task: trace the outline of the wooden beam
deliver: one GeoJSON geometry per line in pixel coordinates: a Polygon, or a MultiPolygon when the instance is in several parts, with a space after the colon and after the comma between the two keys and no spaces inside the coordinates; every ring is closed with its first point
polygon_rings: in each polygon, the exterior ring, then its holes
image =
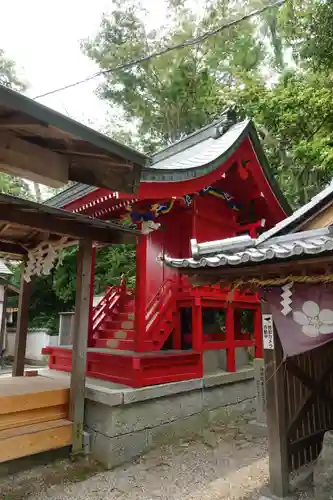
{"type": "Polygon", "coordinates": [[[15,340],[14,361],[12,371],[12,376],[24,376],[24,369],[26,346],[28,326],[28,320],[30,300],[32,291],[33,280],[27,283],[24,279],[24,267],[22,266],[21,282],[19,300],[17,326],[15,340]]]}
{"type": "Polygon", "coordinates": [[[9,115],[0,117],[0,129],[9,128],[11,129],[20,128],[34,127],[39,126],[48,127],[48,125],[30,116],[19,113],[12,113],[9,115]]]}
{"type": "Polygon", "coordinates": [[[11,255],[15,255],[21,257],[27,254],[26,250],[20,245],[15,243],[10,243],[6,241],[1,241],[0,239],[0,253],[10,254],[11,255]]]}
{"type": "Polygon", "coordinates": [[[68,182],[68,160],[63,156],[41,147],[15,137],[10,134],[0,134],[0,170],[12,175],[20,176],[27,179],[54,187],[60,187],[68,182]]]}
{"type": "MultiPolygon", "coordinates": [[[[266,386],[266,404],[269,457],[270,491],[279,498],[284,498],[289,493],[289,476],[288,461],[287,438],[287,430],[285,400],[285,370],[283,364],[283,356],[281,344],[274,326],[274,349],[264,349],[265,374],[266,386]]],[[[261,311],[265,314],[270,314],[269,305],[264,303],[261,311]]]]}
{"type": "Polygon", "coordinates": [[[117,165],[114,160],[118,158],[114,158],[110,157],[110,163],[106,158],[105,160],[88,158],[74,156],[69,168],[69,180],[83,183],[88,185],[97,186],[108,189],[117,190],[125,192],[131,192],[135,191],[140,181],[140,173],[132,164],[120,158],[117,165]]]}
{"type": "Polygon", "coordinates": [[[72,368],[70,392],[70,407],[69,416],[73,423],[73,441],[72,453],[77,454],[83,451],[84,406],[85,388],[86,361],[89,326],[89,313],[90,291],[91,276],[92,256],[92,241],[88,240],[84,240],[80,242],[77,257],[77,272],[76,297],[73,338],[72,359],[72,368]]]}
{"type": "MultiPolygon", "coordinates": [[[[48,231],[55,234],[71,236],[78,239],[86,237],[88,231],[91,238],[96,241],[101,241],[107,243],[122,243],[127,235],[116,229],[105,227],[89,227],[88,220],[81,220],[77,217],[69,218],[65,212],[63,218],[59,215],[55,216],[45,211],[39,211],[35,208],[31,209],[25,207],[21,209],[19,205],[12,204],[9,208],[7,203],[7,209],[1,211],[0,220],[13,224],[27,227],[33,230],[48,231]]],[[[0,209],[3,203],[0,200],[0,209]]]]}

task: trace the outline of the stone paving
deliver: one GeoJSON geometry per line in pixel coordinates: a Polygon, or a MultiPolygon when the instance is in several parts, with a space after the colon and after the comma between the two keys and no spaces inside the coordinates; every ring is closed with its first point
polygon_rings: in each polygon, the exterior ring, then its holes
{"type": "MultiPolygon", "coordinates": [[[[268,475],[267,443],[265,438],[249,434],[246,425],[249,419],[243,418],[229,423],[220,423],[203,432],[192,440],[180,441],[153,450],[134,462],[108,471],[98,471],[95,465],[73,464],[67,461],[33,469],[26,473],[20,473],[0,480],[0,499],[5,500],[119,500],[213,500],[230,499],[257,500],[267,483],[268,475]]],[[[297,498],[311,499],[311,496],[301,496],[297,498]]]]}

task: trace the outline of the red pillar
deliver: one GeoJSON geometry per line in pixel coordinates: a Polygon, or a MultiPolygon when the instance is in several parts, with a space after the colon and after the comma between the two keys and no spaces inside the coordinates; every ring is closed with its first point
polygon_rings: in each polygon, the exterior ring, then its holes
{"type": "Polygon", "coordinates": [[[227,372],[236,372],[235,345],[235,333],[234,314],[234,310],[231,304],[227,304],[226,321],[226,342],[227,346],[226,350],[227,366],[227,372]]]}
{"type": "Polygon", "coordinates": [[[181,350],[181,343],[182,345],[181,338],[181,321],[180,312],[181,311],[177,310],[175,320],[175,327],[172,338],[172,348],[176,350],[181,350]]]}
{"type": "Polygon", "coordinates": [[[143,235],[139,235],[136,250],[136,280],[135,303],[135,352],[145,352],[145,345],[144,345],[146,333],[146,283],[147,261],[147,236],[143,235]]]}
{"type": "Polygon", "coordinates": [[[202,351],[203,345],[203,335],[202,316],[202,312],[201,297],[194,297],[194,300],[192,308],[192,349],[195,351],[202,351]]]}
{"type": "Polygon", "coordinates": [[[93,347],[94,345],[93,332],[93,308],[94,286],[95,269],[96,257],[96,248],[94,245],[92,249],[91,264],[90,289],[89,308],[89,319],[88,342],[88,347],[93,347]]]}

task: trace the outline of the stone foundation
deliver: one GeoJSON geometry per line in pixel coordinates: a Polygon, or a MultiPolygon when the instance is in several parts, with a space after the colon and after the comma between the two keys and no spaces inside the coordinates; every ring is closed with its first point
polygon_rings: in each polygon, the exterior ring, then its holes
{"type": "Polygon", "coordinates": [[[111,389],[107,387],[89,385],[86,390],[86,412],[85,416],[86,430],[91,433],[91,449],[93,457],[109,468],[131,460],[152,448],[179,438],[187,438],[199,434],[213,422],[228,420],[241,413],[255,410],[255,389],[253,369],[246,367],[235,373],[222,372],[208,375],[201,379],[166,384],[138,389],[125,388],[111,389]]]}

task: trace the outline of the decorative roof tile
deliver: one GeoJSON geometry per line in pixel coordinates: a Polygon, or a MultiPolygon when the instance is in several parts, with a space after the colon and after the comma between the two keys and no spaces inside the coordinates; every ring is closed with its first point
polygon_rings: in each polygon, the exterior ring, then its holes
{"type": "MultiPolygon", "coordinates": [[[[260,238],[252,240],[252,246],[248,246],[248,240],[244,241],[244,250],[222,250],[231,247],[233,238],[226,240],[221,240],[220,245],[220,250],[215,247],[212,252],[212,242],[204,243],[199,246],[197,258],[177,259],[166,256],[165,261],[168,266],[179,268],[191,268],[196,269],[206,267],[235,266],[240,266],[247,263],[255,263],[285,259],[287,259],[298,256],[318,254],[333,250],[333,225],[326,228],[307,231],[285,235],[271,239],[261,243],[260,238]]],[[[195,241],[191,246],[195,245],[195,241]]]]}

